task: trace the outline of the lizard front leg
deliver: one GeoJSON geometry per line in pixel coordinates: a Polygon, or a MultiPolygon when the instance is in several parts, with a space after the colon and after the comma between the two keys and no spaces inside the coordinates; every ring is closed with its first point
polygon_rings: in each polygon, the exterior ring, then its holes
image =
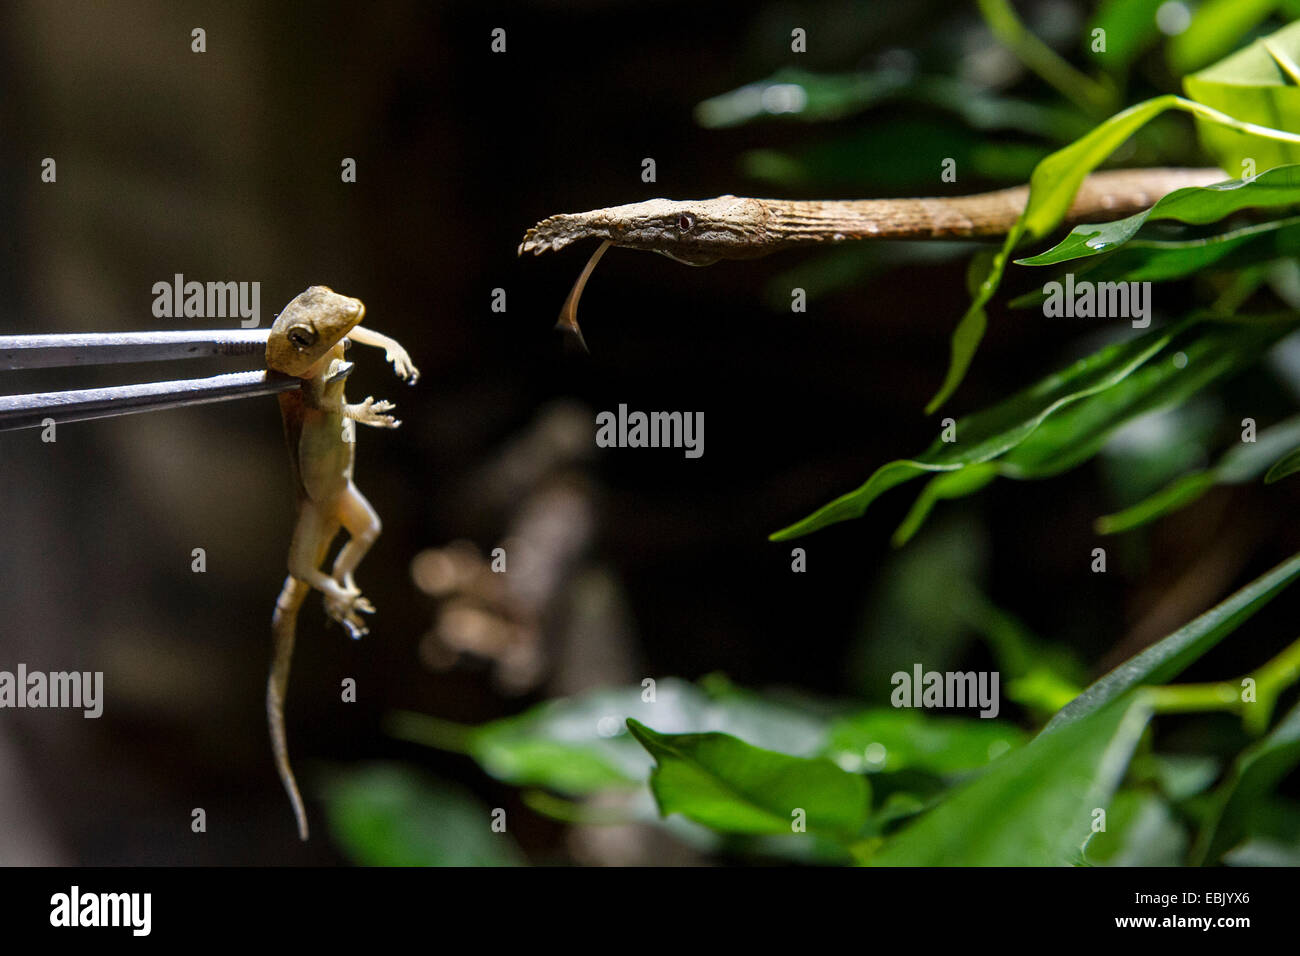
{"type": "Polygon", "coordinates": [[[386,360],[392,364],[398,377],[413,385],[419,380],[419,371],[414,365],[406,349],[389,336],[358,325],[348,331],[347,338],[357,343],[384,349],[386,360]]]}

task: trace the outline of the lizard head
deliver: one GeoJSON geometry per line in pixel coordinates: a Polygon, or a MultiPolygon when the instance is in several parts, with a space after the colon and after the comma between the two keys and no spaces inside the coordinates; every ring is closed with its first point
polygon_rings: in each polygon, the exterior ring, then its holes
{"type": "Polygon", "coordinates": [[[607,240],[614,246],[658,252],[677,261],[692,265],[708,265],[723,259],[747,258],[762,254],[767,212],[761,201],[727,195],[708,200],[682,201],[659,199],[578,213],[557,215],[542,221],[527,231],[517,253],[559,251],[572,242],[591,237],[607,240]]]}
{"type": "Polygon", "coordinates": [[[276,318],[267,340],[266,363],[271,370],[302,377],[360,322],[366,311],[361,300],[338,294],[326,286],[312,286],[294,298],[276,318]]]}

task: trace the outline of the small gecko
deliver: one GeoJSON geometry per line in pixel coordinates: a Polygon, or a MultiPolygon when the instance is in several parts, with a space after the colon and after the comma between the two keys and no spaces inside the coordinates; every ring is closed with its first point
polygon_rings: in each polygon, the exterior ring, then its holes
{"type": "Polygon", "coordinates": [[[358,325],[366,312],[362,301],[338,294],[324,286],[312,286],[291,301],[273,323],[266,346],[267,368],[303,379],[301,388],[278,395],[297,494],[297,521],[288,555],[288,575],[276,603],[273,619],[273,658],[267,686],[267,714],[277,770],[291,802],[302,841],[309,839],[305,808],[289,762],[284,721],[284,707],[299,609],[312,588],[323,593],[326,615],[341,624],[354,640],[369,632],[358,615],[375,611],[354,582],[354,572],[381,531],[381,519],[353,483],[355,451],[352,422],[391,429],[401,424],[387,413],[394,404],[368,397],[360,404],[347,404],[343,395],[346,378],[355,366],[343,358],[350,341],[383,349],[397,376],[413,385],[420,375],[406,350],[394,339],[358,325]],[[340,527],[351,536],[336,557],[330,575],[320,568],[340,527]]]}

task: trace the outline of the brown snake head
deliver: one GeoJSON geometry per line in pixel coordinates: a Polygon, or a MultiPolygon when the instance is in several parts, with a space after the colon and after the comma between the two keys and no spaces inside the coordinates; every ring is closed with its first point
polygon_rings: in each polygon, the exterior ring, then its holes
{"type": "Polygon", "coordinates": [[[680,262],[692,265],[708,265],[723,259],[748,258],[763,254],[768,213],[761,201],[727,195],[708,200],[682,201],[658,199],[578,213],[556,215],[542,221],[527,231],[517,253],[557,251],[574,242],[589,238],[608,240],[614,246],[658,252],[680,262]]]}

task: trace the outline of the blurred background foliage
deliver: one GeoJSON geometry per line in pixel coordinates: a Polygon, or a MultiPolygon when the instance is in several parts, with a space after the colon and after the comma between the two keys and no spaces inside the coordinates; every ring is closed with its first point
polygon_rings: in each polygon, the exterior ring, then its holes
{"type": "MultiPolygon", "coordinates": [[[[581,258],[515,259],[522,229],[546,215],[668,195],[767,194],[813,198],[961,194],[1025,181],[1036,163],[1124,105],[1181,88],[1181,78],[1300,15],[1300,3],[1249,0],[961,3],[920,0],[685,4],[671,1],[280,5],[137,2],[106,7],[19,0],[0,11],[5,239],[3,318],[10,332],[153,328],[151,285],[171,277],[261,281],[264,321],[307,284],[322,282],[366,300],[370,323],[406,344],[424,373],[420,389],[399,391],[380,361],[359,362],[353,391],[398,400],[403,429],[361,440],[357,480],[386,523],[358,579],[379,609],[369,638],[351,644],[313,607],[303,615],[288,710],[290,740],[319,836],[300,847],[270,761],[261,707],[269,621],[293,518],[274,403],[248,402],[68,427],[49,446],[22,432],[3,438],[0,485],[11,496],[0,559],[4,662],[106,671],[106,716],[7,712],[0,730],[0,860],[10,863],[668,864],[861,861],[956,785],[984,774],[961,812],[982,821],[991,852],[1018,853],[996,824],[1017,814],[1026,773],[1043,818],[1073,821],[1064,843],[1082,847],[1092,795],[1048,759],[1128,734],[1129,710],[1101,709],[1049,750],[1022,745],[1088,681],[1183,626],[1300,547],[1289,513],[1297,487],[1223,478],[1242,416],[1287,431],[1300,393],[1300,352],[1285,342],[1262,364],[1107,434],[1094,459],[1043,482],[984,481],[980,495],[942,504],[901,550],[888,541],[909,511],[898,495],[807,540],[807,573],[790,573],[790,546],[765,539],[934,431],[921,409],[940,380],[948,332],[966,307],[972,243],[871,243],[697,270],[626,251],[608,255],[583,299],[590,358],[566,352],[550,328],[581,258]],[[592,449],[592,414],[619,405],[703,411],[710,427],[704,459],[592,449]],[[889,708],[890,675],[922,661],[927,670],[1000,670],[1005,698],[997,721],[889,708]],[[760,764],[779,783],[814,775],[829,798],[809,808],[809,834],[792,834],[779,787],[734,801],[734,768],[760,764]],[[1093,526],[1200,468],[1197,503],[1105,540],[1093,526]],[[790,287],[808,290],[809,312],[789,314],[790,287]],[[512,571],[491,574],[488,553],[502,544],[512,571]],[[58,158],[58,184],[39,183],[42,157],[58,158]],[[358,183],[339,184],[343,156],[358,158],[358,183]],[[1099,541],[1110,551],[1107,574],[1088,573],[1099,541]],[[189,573],[191,548],[207,548],[208,573],[189,573]],[[490,53],[489,31],[505,26],[509,52],[490,53]],[[189,832],[191,808],[207,809],[208,833],[189,832]],[[359,702],[340,703],[339,681],[357,679],[359,702]],[[192,27],[207,29],[208,53],[189,52],[192,27]],[[790,53],[792,28],[808,31],[808,53],[790,53]],[[640,181],[644,156],[656,158],[658,183],[640,181]],[[957,183],[939,181],[944,157],[957,159],[957,183]],[[507,312],[490,311],[492,289],[507,289],[507,312]],[[1094,28],[1106,29],[1106,55],[1090,51],[1094,28]]],[[[1223,713],[1167,718],[1125,739],[1134,756],[1110,807],[1112,825],[1074,861],[1110,865],[1300,860],[1295,710],[1259,739],[1223,713]]],[[[996,302],[984,347],[951,410],[970,414],[1117,338],[1085,321],[1051,321],[996,302]]],[[[1239,674],[1294,638],[1285,597],[1190,667],[1185,680],[1239,674]]],[[[1115,165],[1205,164],[1192,120],[1168,114],[1145,126],[1111,158],[1115,165]]],[[[932,812],[940,862],[981,861],[979,839],[932,812]]],[[[1201,275],[1161,292],[1163,317],[1181,315],[1225,280],[1201,275]]],[[[1003,300],[1041,284],[1040,271],[1011,272],[1003,300]]],[[[13,388],[72,387],[48,373],[13,388]]],[[[125,381],[119,368],[74,381],[125,381]]]]}

